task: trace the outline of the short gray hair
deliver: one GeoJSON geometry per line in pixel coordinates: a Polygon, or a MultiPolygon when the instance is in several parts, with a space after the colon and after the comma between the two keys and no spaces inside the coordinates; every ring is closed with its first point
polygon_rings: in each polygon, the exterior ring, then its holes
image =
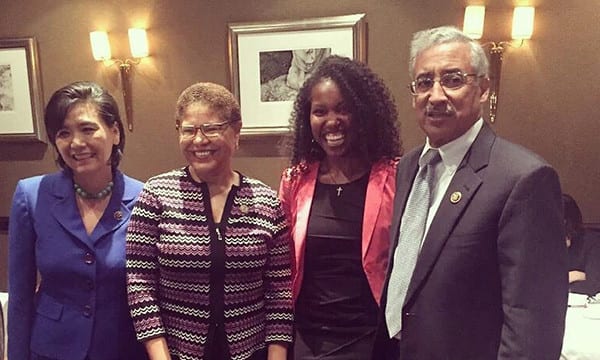
{"type": "Polygon", "coordinates": [[[456,42],[468,44],[471,51],[471,65],[478,76],[488,77],[489,64],[486,53],[480,43],[470,38],[457,28],[452,26],[442,26],[436,28],[428,29],[414,33],[410,47],[409,74],[411,78],[414,76],[414,69],[417,56],[424,51],[434,46],[446,43],[451,43],[456,42]]]}

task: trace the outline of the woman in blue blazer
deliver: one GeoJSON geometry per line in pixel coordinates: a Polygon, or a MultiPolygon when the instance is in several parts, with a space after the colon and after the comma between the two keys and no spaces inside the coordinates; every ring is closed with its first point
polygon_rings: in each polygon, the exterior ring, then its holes
{"type": "Polygon", "coordinates": [[[136,341],[126,299],[125,276],[125,234],[131,210],[143,184],[126,176],[117,169],[124,146],[124,130],[115,99],[98,85],[88,82],[76,82],[56,91],[47,105],[44,120],[49,139],[55,148],[62,171],[21,180],[17,184],[10,215],[9,232],[9,273],[8,356],[12,360],[48,359],[81,360],[133,360],[145,358],[143,347],[136,341]]]}

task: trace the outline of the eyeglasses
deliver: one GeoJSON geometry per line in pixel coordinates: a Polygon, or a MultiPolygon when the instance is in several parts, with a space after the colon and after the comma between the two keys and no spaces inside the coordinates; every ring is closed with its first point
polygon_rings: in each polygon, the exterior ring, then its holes
{"type": "Polygon", "coordinates": [[[214,138],[220,136],[227,128],[233,121],[230,120],[219,123],[211,123],[203,124],[198,126],[192,125],[175,125],[181,137],[185,139],[191,139],[196,137],[199,129],[203,136],[207,138],[214,138]]]}
{"type": "Polygon", "coordinates": [[[456,90],[468,83],[468,79],[472,77],[481,77],[481,75],[471,73],[467,74],[457,71],[455,72],[445,73],[437,80],[428,76],[421,76],[410,83],[409,88],[412,95],[420,95],[426,93],[432,89],[436,81],[438,81],[444,90],[456,90]]]}

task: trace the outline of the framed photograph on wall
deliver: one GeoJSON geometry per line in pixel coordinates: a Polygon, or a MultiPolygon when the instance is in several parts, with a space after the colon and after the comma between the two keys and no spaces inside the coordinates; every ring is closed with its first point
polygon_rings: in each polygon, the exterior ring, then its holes
{"type": "Polygon", "coordinates": [[[349,15],[276,22],[229,23],[228,28],[229,61],[232,91],[240,101],[243,123],[242,134],[249,135],[279,134],[287,131],[293,103],[299,88],[303,82],[326,56],[334,54],[348,57],[365,62],[367,58],[366,39],[367,34],[365,13],[349,15]]]}
{"type": "Polygon", "coordinates": [[[0,38],[0,142],[46,142],[43,125],[43,113],[42,94],[36,38],[29,37],[27,38],[0,38]]]}

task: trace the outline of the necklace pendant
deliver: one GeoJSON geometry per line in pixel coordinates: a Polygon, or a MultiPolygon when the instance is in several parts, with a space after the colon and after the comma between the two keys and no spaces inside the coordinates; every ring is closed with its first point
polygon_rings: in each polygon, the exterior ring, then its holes
{"type": "Polygon", "coordinates": [[[344,189],[340,186],[338,186],[336,190],[337,194],[337,197],[340,197],[343,190],[344,189]]]}

